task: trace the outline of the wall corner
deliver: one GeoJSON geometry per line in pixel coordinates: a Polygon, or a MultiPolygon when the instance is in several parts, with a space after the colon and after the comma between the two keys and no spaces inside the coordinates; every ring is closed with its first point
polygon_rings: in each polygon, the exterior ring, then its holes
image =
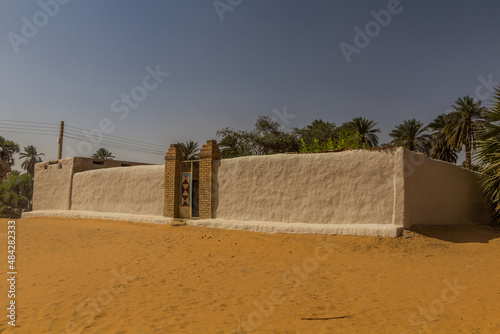
{"type": "Polygon", "coordinates": [[[404,227],[406,229],[410,227],[408,212],[406,211],[405,200],[406,196],[405,173],[405,153],[406,153],[404,148],[397,148],[394,157],[393,185],[394,198],[393,203],[393,211],[392,224],[404,227]]]}

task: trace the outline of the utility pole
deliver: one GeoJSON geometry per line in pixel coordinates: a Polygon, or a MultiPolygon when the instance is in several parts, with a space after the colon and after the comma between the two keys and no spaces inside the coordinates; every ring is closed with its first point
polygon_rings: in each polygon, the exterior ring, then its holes
{"type": "Polygon", "coordinates": [[[60,124],[60,129],[58,141],[58,159],[62,159],[63,138],[64,130],[64,121],[61,121],[60,124]]]}

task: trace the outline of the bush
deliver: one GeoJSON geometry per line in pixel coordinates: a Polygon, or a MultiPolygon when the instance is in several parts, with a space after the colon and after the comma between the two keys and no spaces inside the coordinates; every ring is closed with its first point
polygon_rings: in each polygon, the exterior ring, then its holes
{"type": "Polygon", "coordinates": [[[330,138],[329,137],[327,141],[320,143],[318,139],[314,139],[313,144],[308,144],[301,138],[302,148],[300,149],[300,153],[312,153],[317,152],[332,151],[342,149],[360,149],[369,147],[367,143],[363,143],[362,137],[357,131],[342,130],[339,134],[338,138],[334,139],[330,138]]]}

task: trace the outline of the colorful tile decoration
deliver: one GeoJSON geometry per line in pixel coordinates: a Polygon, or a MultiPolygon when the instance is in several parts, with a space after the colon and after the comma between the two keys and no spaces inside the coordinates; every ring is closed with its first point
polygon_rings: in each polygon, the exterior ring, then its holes
{"type": "Polygon", "coordinates": [[[191,200],[190,196],[191,196],[190,192],[191,180],[191,173],[181,173],[181,188],[180,205],[184,207],[184,206],[188,207],[192,204],[190,202],[191,200]]]}

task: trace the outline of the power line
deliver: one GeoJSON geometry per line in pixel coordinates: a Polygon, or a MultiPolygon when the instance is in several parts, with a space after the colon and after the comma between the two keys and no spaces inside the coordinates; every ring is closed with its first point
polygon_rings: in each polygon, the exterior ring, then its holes
{"type": "Polygon", "coordinates": [[[0,119],[0,121],[6,122],[23,123],[29,123],[34,124],[47,125],[58,126],[57,124],[51,123],[34,122],[30,121],[22,121],[12,120],[8,120],[0,119]]]}
{"type": "MultiPolygon", "coordinates": [[[[37,122],[0,119],[0,131],[8,133],[17,133],[37,135],[44,135],[57,136],[59,124],[37,122]]],[[[122,137],[106,134],[102,134],[102,138],[100,142],[103,146],[107,146],[125,150],[136,151],[160,155],[164,155],[168,148],[168,146],[150,143],[142,141],[129,139],[122,137]]],[[[79,141],[90,141],[81,131],[90,131],[85,129],[68,125],[65,125],[65,137],[79,141]]]]}
{"type": "Polygon", "coordinates": [[[55,129],[36,128],[24,127],[16,127],[6,126],[0,123],[0,128],[7,130],[29,131],[39,131],[46,132],[55,133],[55,129]]]}
{"type": "MultiPolygon", "coordinates": [[[[154,153],[163,154],[165,154],[165,151],[157,150],[141,147],[134,147],[130,145],[126,145],[114,142],[109,142],[105,140],[99,141],[99,145],[106,146],[114,147],[124,149],[154,153]]],[[[78,141],[83,141],[87,142],[89,141],[80,137],[75,137],[71,135],[65,135],[65,137],[78,141]]]]}
{"type": "MultiPolygon", "coordinates": [[[[159,148],[163,149],[167,148],[168,150],[168,146],[167,146],[156,144],[134,140],[129,139],[122,137],[115,136],[107,134],[103,136],[107,136],[113,138],[114,138],[125,141],[134,142],[152,146],[156,146],[159,148]]],[[[84,129],[68,125],[67,127],[81,131],[89,131],[84,129]]]]}
{"type": "MultiPolygon", "coordinates": [[[[121,149],[125,150],[134,151],[153,154],[160,155],[165,155],[165,151],[156,151],[143,148],[136,148],[128,146],[125,146],[114,143],[107,143],[103,141],[103,142],[99,143],[103,146],[121,149]]],[[[75,137],[74,137],[70,135],[66,135],[65,138],[74,139],[72,140],[80,141],[83,139],[75,137]]]]}
{"type": "Polygon", "coordinates": [[[57,136],[57,134],[55,132],[54,134],[50,133],[45,133],[29,132],[17,131],[5,130],[1,130],[2,134],[3,132],[8,133],[13,133],[24,134],[41,135],[57,136]]]}
{"type": "MultiPolygon", "coordinates": [[[[101,138],[100,143],[107,143],[123,145],[128,145],[140,148],[159,151],[165,151],[165,153],[168,149],[163,147],[159,147],[142,144],[138,143],[130,142],[125,142],[121,140],[110,139],[105,135],[103,135],[102,140],[101,138]]],[[[80,133],[72,131],[68,131],[66,135],[70,135],[75,139],[83,141],[92,141],[80,133]]]]}
{"type": "Polygon", "coordinates": [[[0,125],[7,127],[18,128],[38,129],[48,129],[53,130],[57,128],[53,126],[41,125],[34,125],[14,124],[4,123],[0,121],[0,125]]]}
{"type": "MultiPolygon", "coordinates": [[[[35,129],[39,131],[42,130],[55,130],[59,129],[59,125],[51,123],[43,123],[37,122],[2,120],[0,119],[0,126],[9,129],[13,129],[28,130],[35,129]],[[22,123],[20,124],[2,124],[1,122],[9,122],[22,123]],[[23,123],[37,124],[39,125],[28,125],[23,123]]],[[[107,134],[103,134],[103,137],[107,137],[114,138],[118,140],[135,144],[143,146],[152,147],[159,149],[168,149],[168,147],[163,145],[155,144],[136,140],[128,139],[123,137],[115,136],[107,134]]],[[[70,133],[71,131],[74,135],[81,136],[81,140],[85,140],[80,131],[90,131],[85,129],[68,125],[66,125],[66,132],[70,133]]]]}

